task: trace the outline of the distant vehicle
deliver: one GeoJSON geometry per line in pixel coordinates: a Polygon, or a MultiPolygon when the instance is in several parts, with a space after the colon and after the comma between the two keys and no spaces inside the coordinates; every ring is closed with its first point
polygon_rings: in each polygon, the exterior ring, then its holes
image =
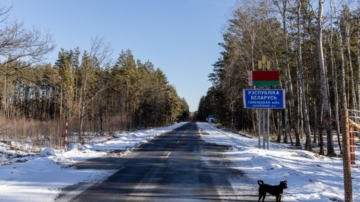
{"type": "Polygon", "coordinates": [[[214,115],[208,115],[207,120],[207,122],[212,123],[214,122],[214,115]]]}

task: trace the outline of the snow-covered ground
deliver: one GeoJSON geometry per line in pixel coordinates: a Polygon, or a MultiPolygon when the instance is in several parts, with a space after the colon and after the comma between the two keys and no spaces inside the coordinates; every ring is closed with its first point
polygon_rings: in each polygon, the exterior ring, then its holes
{"type": "MultiPolygon", "coordinates": [[[[342,158],[321,156],[311,152],[300,150],[289,149],[287,144],[270,143],[270,150],[258,149],[258,139],[254,138],[250,138],[229,132],[225,132],[209,124],[197,122],[197,125],[201,132],[210,134],[201,136],[205,141],[219,144],[230,145],[231,149],[226,152],[226,157],[232,161],[230,166],[244,171],[247,177],[245,178],[234,178],[230,180],[234,189],[247,195],[252,195],[257,192],[258,187],[257,180],[262,180],[268,184],[278,185],[280,181],[287,180],[288,188],[284,192],[283,201],[302,201],[311,202],[344,201],[343,170],[342,158]]],[[[354,201],[360,201],[360,177],[359,162],[358,160],[352,169],[353,197],[354,201]]],[[[356,152],[356,159],[360,159],[360,152],[356,152]]],[[[275,201],[275,197],[272,197],[273,201],[275,201]]]]}
{"type": "Polygon", "coordinates": [[[161,134],[177,128],[185,124],[185,122],[166,127],[148,130],[144,130],[128,133],[118,133],[114,135],[115,138],[109,141],[107,137],[98,137],[86,145],[74,144],[69,148],[67,152],[57,151],[47,148],[37,155],[30,154],[28,155],[24,152],[12,150],[10,146],[0,142],[0,202],[49,202],[54,200],[60,192],[60,189],[72,185],[82,182],[89,182],[94,183],[105,179],[115,171],[113,170],[78,170],[72,167],[71,164],[91,158],[103,156],[108,152],[116,150],[122,150],[124,154],[131,151],[131,149],[161,134]]]}
{"type": "MultiPolygon", "coordinates": [[[[258,140],[218,129],[211,124],[197,122],[198,127],[201,131],[201,136],[205,141],[218,144],[231,146],[225,155],[232,163],[223,165],[243,170],[247,177],[234,177],[229,179],[234,189],[243,195],[255,195],[258,189],[257,180],[260,179],[269,184],[277,184],[285,179],[288,183],[288,187],[283,197],[283,201],[305,201],[310,202],[343,201],[343,182],[342,159],[322,156],[309,152],[301,150],[288,149],[286,144],[280,144],[270,143],[270,150],[258,149],[258,140]]],[[[22,156],[27,154],[22,151],[21,157],[7,145],[0,143],[0,201],[14,202],[53,201],[64,187],[82,182],[89,182],[93,183],[107,178],[115,170],[79,170],[72,168],[71,164],[91,158],[105,155],[110,151],[119,150],[131,152],[131,149],[163,133],[179,127],[186,123],[180,123],[172,126],[129,133],[121,133],[115,134],[115,138],[111,140],[97,138],[93,141],[84,145],[74,144],[67,152],[55,151],[46,147],[39,155],[22,156]]],[[[353,195],[354,201],[360,201],[360,168],[352,168],[353,184],[353,195]]],[[[359,151],[356,158],[360,158],[359,151]]],[[[276,200],[268,196],[267,199],[276,200]]],[[[360,166],[357,161],[356,167],[360,166]]]]}

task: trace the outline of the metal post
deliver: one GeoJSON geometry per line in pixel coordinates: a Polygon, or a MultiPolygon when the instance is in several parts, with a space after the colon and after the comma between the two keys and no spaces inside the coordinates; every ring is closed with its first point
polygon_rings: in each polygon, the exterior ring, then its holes
{"type": "Polygon", "coordinates": [[[270,135],[270,109],[268,109],[267,112],[267,148],[269,151],[269,147],[270,135]]]}
{"type": "Polygon", "coordinates": [[[356,163],[355,160],[355,146],[354,131],[354,127],[350,127],[350,138],[349,136],[350,142],[350,154],[351,164],[355,164],[356,163]]]}
{"type": "Polygon", "coordinates": [[[345,109],[342,118],[342,143],[343,149],[342,153],[343,161],[344,184],[344,201],[347,202],[353,202],[352,193],[352,184],[350,155],[350,149],[349,130],[348,111],[349,110],[345,109]]]}
{"type": "Polygon", "coordinates": [[[261,140],[260,136],[261,132],[260,133],[261,127],[260,128],[261,125],[261,114],[260,116],[261,112],[261,109],[258,109],[258,146],[260,150],[261,146],[261,140]]]}
{"type": "Polygon", "coordinates": [[[265,127],[266,123],[266,113],[265,109],[262,109],[263,113],[262,116],[263,114],[263,121],[262,126],[263,124],[262,128],[263,140],[263,149],[265,149],[266,133],[265,127]]]}

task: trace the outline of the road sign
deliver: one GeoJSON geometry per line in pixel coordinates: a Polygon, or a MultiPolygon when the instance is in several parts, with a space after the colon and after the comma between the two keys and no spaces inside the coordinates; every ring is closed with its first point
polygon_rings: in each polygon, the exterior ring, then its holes
{"type": "Polygon", "coordinates": [[[264,109],[284,109],[285,107],[285,90],[283,89],[244,89],[243,92],[244,106],[245,108],[264,109]]]}

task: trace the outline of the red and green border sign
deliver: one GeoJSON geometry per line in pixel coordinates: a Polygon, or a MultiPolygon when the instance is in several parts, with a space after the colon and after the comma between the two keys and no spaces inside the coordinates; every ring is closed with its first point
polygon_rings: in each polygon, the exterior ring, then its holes
{"type": "Polygon", "coordinates": [[[279,71],[250,71],[248,72],[249,86],[280,86],[279,71]]]}

